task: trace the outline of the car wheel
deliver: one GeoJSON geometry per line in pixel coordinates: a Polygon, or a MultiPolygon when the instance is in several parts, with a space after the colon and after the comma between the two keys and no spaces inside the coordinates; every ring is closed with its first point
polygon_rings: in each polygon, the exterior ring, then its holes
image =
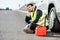
{"type": "Polygon", "coordinates": [[[54,6],[53,8],[51,8],[49,15],[49,28],[50,28],[52,32],[56,32],[60,31],[59,26],[58,26],[60,23],[58,21],[55,8],[54,6]]]}

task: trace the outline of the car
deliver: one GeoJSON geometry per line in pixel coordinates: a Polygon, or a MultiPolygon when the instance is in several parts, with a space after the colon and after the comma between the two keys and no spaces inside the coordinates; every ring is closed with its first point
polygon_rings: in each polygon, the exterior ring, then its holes
{"type": "Polygon", "coordinates": [[[60,32],[60,0],[41,0],[40,3],[41,1],[40,7],[39,5],[40,9],[44,10],[46,14],[48,19],[49,27],[52,32],[60,32]]]}

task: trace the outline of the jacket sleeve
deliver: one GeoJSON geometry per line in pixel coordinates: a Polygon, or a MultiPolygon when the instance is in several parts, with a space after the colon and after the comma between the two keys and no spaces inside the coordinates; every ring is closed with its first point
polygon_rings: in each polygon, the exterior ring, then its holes
{"type": "Polygon", "coordinates": [[[42,15],[42,11],[38,9],[37,12],[37,13],[35,20],[31,23],[37,23],[39,19],[42,15]]]}
{"type": "Polygon", "coordinates": [[[25,21],[26,22],[29,24],[31,19],[31,16],[26,16],[25,21]]]}

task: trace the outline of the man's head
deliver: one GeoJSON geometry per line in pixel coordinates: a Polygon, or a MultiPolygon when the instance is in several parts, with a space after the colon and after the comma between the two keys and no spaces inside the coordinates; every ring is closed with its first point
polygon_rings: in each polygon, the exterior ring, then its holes
{"type": "Polygon", "coordinates": [[[33,12],[34,10],[34,6],[31,2],[30,4],[27,4],[27,11],[29,12],[33,12]]]}

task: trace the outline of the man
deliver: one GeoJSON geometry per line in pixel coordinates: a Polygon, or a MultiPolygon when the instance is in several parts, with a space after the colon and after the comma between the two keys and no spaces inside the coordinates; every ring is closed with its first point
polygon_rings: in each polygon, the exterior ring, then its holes
{"type": "MultiPolygon", "coordinates": [[[[44,14],[41,10],[37,9],[37,7],[35,6],[31,3],[27,5],[27,11],[31,13],[31,16],[26,16],[26,17],[25,21],[29,24],[24,28],[24,32],[29,33],[34,33],[35,31],[36,26],[40,25],[43,26],[44,26],[45,19],[45,15],[44,14]],[[30,22],[30,20],[31,20],[31,21],[30,22]]],[[[48,30],[48,27],[49,29],[47,20],[46,18],[46,22],[45,25],[46,23],[46,27],[48,30]]]]}

